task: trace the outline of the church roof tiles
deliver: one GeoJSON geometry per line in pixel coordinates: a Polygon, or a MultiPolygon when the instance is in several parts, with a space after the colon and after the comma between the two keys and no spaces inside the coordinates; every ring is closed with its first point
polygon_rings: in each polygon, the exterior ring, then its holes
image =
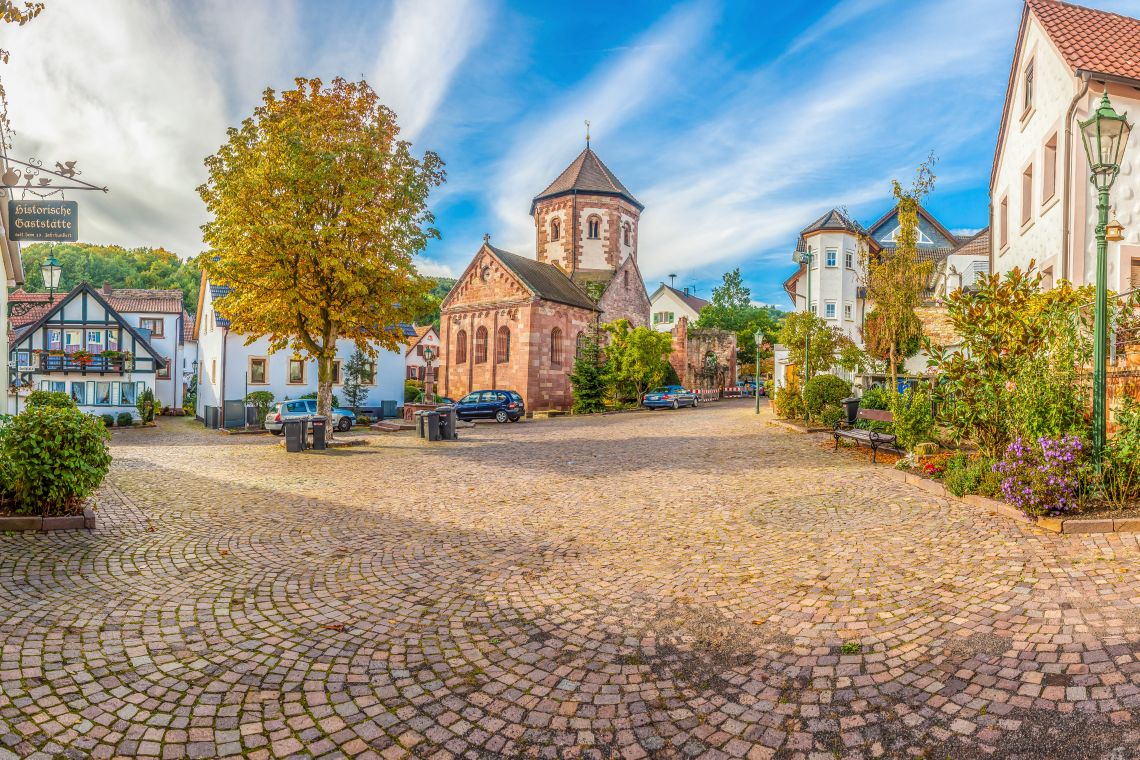
{"type": "Polygon", "coordinates": [[[578,193],[618,196],[630,202],[640,210],[644,207],[608,168],[588,145],[555,180],[543,191],[533,198],[531,212],[533,214],[535,203],[543,199],[578,193]]]}
{"type": "Polygon", "coordinates": [[[506,266],[539,298],[593,311],[598,310],[593,300],[563,272],[555,266],[524,257],[492,246],[487,245],[500,261],[506,266]]]}

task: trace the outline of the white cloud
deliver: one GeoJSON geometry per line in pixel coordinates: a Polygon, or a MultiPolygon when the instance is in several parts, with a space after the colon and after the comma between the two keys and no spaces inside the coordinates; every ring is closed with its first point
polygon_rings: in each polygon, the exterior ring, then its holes
{"type": "Polygon", "coordinates": [[[12,62],[0,68],[8,93],[11,121],[17,132],[13,157],[36,156],[50,166],[57,160],[77,160],[85,180],[110,187],[110,193],[75,193],[67,196],[80,202],[80,236],[83,241],[139,246],[162,246],[186,256],[202,250],[200,226],[207,216],[195,189],[206,178],[203,160],[226,140],[225,129],[251,113],[265,87],[290,87],[295,76],[354,77],[375,68],[377,90],[388,90],[406,135],[414,134],[431,119],[460,63],[480,38],[481,26],[474,1],[454,0],[426,3],[398,0],[388,20],[360,13],[350,37],[354,46],[343,51],[341,35],[317,37],[299,13],[321,14],[318,5],[299,7],[295,0],[214,0],[195,4],[133,0],[104,0],[100,2],[49,3],[38,19],[5,35],[12,62]]]}
{"type": "Polygon", "coordinates": [[[372,74],[369,81],[385,103],[398,115],[403,138],[414,139],[432,119],[460,65],[486,32],[487,5],[467,0],[397,0],[372,74]]]}
{"type": "Polygon", "coordinates": [[[419,273],[424,276],[447,277],[456,278],[455,270],[452,266],[448,264],[427,259],[422,257],[416,260],[416,267],[419,273]]]}
{"type": "Polygon", "coordinates": [[[606,68],[587,78],[570,92],[553,100],[556,106],[518,125],[514,146],[501,162],[496,172],[493,206],[505,247],[527,252],[533,248],[533,223],[526,213],[531,198],[549,184],[584,146],[584,120],[591,120],[591,132],[597,143],[620,140],[622,126],[637,113],[667,95],[670,70],[707,32],[712,19],[708,6],[696,3],[678,7],[636,40],[606,68]]]}

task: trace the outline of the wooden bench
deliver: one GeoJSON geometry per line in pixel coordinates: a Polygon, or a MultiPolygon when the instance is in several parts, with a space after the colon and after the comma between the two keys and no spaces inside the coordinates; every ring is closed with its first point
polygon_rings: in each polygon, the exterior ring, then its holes
{"type": "MultiPolygon", "coordinates": [[[[872,449],[872,462],[876,461],[878,448],[892,448],[896,440],[896,436],[892,434],[886,434],[851,426],[844,420],[840,420],[835,426],[833,433],[835,440],[835,450],[838,449],[840,438],[846,438],[855,442],[868,444],[872,449]]],[[[886,410],[864,409],[860,408],[857,413],[857,419],[885,422],[893,422],[893,414],[886,410]]]]}

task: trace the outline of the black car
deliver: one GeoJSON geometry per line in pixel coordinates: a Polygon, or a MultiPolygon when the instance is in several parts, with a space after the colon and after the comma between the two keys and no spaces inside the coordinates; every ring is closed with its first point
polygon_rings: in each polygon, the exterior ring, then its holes
{"type": "Polygon", "coordinates": [[[523,400],[517,392],[506,390],[484,390],[473,392],[462,398],[454,405],[458,418],[462,420],[493,419],[500,423],[517,422],[525,413],[523,400]]]}

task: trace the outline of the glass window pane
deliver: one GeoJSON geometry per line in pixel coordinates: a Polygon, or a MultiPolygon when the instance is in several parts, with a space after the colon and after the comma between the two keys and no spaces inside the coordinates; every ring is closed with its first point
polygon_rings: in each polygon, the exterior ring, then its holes
{"type": "Polygon", "coordinates": [[[86,384],[83,382],[73,382],[71,386],[71,397],[77,404],[82,405],[86,404],[86,384]]]}
{"type": "Polygon", "coordinates": [[[94,403],[97,405],[111,405],[111,382],[95,382],[95,399],[94,403]]]}

